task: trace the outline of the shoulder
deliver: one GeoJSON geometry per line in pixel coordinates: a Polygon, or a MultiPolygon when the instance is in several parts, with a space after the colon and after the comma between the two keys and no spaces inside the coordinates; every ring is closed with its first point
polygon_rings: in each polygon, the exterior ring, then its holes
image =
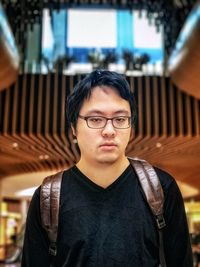
{"type": "MultiPolygon", "coordinates": [[[[144,161],[146,160],[135,158],[129,158],[130,161],[133,165],[135,171],[135,161],[134,163],[135,159],[137,164],[137,162],[143,163],[142,162],[146,163],[144,162],[148,163],[147,164],[145,168],[148,172],[150,171],[151,173],[151,167],[153,167],[153,169],[156,173],[158,177],[161,184],[162,188],[165,194],[169,189],[170,187],[174,185],[177,186],[176,183],[176,182],[173,176],[164,170],[161,169],[156,166],[151,165],[151,163],[149,162],[144,161]],[[133,163],[132,161],[133,159],[133,163]]],[[[136,168],[138,168],[138,172],[140,172],[140,167],[141,169],[140,163],[138,167],[137,165],[136,168]]],[[[137,176],[137,172],[136,170],[136,174],[137,176]]]]}
{"type": "Polygon", "coordinates": [[[160,182],[162,186],[162,187],[167,189],[172,184],[175,182],[175,178],[170,174],[166,171],[157,167],[154,166],[155,171],[159,178],[160,182]]]}
{"type": "Polygon", "coordinates": [[[171,196],[175,195],[175,194],[181,198],[182,198],[180,190],[175,179],[172,175],[165,171],[157,167],[154,167],[155,170],[158,176],[162,187],[165,195],[165,197],[172,195],[171,196]]]}
{"type": "Polygon", "coordinates": [[[63,171],[63,178],[66,179],[71,177],[75,171],[76,169],[76,165],[74,165],[69,168],[63,171]]]}
{"type": "Polygon", "coordinates": [[[62,170],[58,172],[56,172],[48,176],[44,177],[43,176],[43,181],[39,188],[38,189],[38,193],[40,192],[42,187],[45,185],[45,187],[47,187],[51,186],[54,181],[56,184],[61,181],[62,181],[62,183],[72,176],[72,170],[76,167],[74,166],[73,166],[68,169],[62,170]]]}
{"type": "Polygon", "coordinates": [[[176,204],[183,201],[183,198],[180,190],[175,179],[172,175],[165,171],[159,168],[155,167],[154,168],[159,178],[160,182],[162,186],[166,201],[168,200],[172,201],[172,198],[176,204]]]}
{"type": "Polygon", "coordinates": [[[62,182],[61,187],[62,185],[61,189],[63,186],[69,186],[69,184],[73,181],[76,171],[76,167],[75,165],[63,171],[62,182]]]}
{"type": "Polygon", "coordinates": [[[72,171],[74,167],[74,166],[66,170],[61,171],[45,177],[43,177],[43,181],[42,184],[37,187],[32,197],[32,202],[38,201],[40,199],[41,189],[44,183],[46,183],[45,186],[49,186],[48,185],[49,182],[54,180],[54,177],[60,175],[58,174],[62,173],[62,179],[63,181],[67,181],[72,175],[72,171]]]}

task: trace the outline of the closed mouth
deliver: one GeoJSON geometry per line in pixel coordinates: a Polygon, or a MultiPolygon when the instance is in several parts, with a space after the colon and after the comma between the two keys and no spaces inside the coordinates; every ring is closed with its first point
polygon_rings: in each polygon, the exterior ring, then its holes
{"type": "Polygon", "coordinates": [[[101,144],[100,147],[116,147],[117,145],[113,143],[103,143],[105,144],[101,144]]]}

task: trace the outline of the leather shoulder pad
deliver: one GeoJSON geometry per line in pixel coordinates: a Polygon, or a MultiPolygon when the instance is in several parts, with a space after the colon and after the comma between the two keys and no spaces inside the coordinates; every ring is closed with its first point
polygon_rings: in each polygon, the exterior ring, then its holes
{"type": "Polygon", "coordinates": [[[47,177],[43,180],[43,182],[41,186],[40,197],[40,209],[42,225],[45,230],[46,230],[50,241],[52,242],[56,242],[57,237],[58,223],[59,216],[60,196],[61,184],[63,175],[63,171],[47,177]]]}

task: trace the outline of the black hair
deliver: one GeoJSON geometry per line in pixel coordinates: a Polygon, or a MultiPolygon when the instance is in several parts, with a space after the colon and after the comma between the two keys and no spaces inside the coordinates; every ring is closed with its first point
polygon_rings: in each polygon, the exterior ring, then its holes
{"type": "Polygon", "coordinates": [[[132,91],[131,93],[129,84],[126,79],[123,75],[118,73],[106,70],[95,70],[77,83],[71,95],[69,95],[66,101],[66,114],[68,125],[69,126],[72,124],[75,129],[76,127],[77,121],[80,110],[83,104],[84,100],[90,98],[91,93],[94,88],[98,86],[107,86],[112,88],[116,90],[122,98],[128,101],[130,105],[132,121],[132,124],[134,124],[135,114],[135,102],[132,91]]]}

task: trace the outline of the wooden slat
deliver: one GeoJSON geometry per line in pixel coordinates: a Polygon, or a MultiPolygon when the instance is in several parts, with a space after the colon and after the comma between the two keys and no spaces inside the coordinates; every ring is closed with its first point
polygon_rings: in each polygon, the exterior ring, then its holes
{"type": "Polygon", "coordinates": [[[178,134],[179,136],[183,136],[184,134],[184,130],[183,126],[184,128],[183,117],[183,105],[182,96],[182,92],[178,90],[176,90],[177,100],[177,105],[178,121],[178,134]]]}
{"type": "Polygon", "coordinates": [[[5,98],[4,113],[5,118],[4,116],[3,130],[3,134],[5,135],[8,134],[8,126],[9,122],[10,108],[10,90],[6,90],[5,98]]]}
{"type": "MultiPolygon", "coordinates": [[[[159,109],[158,104],[159,106],[158,92],[158,88],[157,81],[158,81],[157,77],[154,76],[153,79],[153,109],[154,125],[154,133],[153,133],[155,137],[158,137],[159,135],[159,129],[160,125],[159,120],[159,109]]],[[[162,90],[162,88],[159,89],[162,90]]]]}
{"type": "Polygon", "coordinates": [[[150,98],[151,100],[150,87],[150,78],[149,76],[145,76],[145,85],[146,97],[145,102],[146,110],[145,114],[146,118],[146,137],[152,136],[151,135],[151,105],[150,98]]]}
{"type": "Polygon", "coordinates": [[[76,163],[79,159],[80,156],[74,143],[73,142],[72,132],[70,130],[70,132],[69,136],[66,132],[66,120],[67,120],[66,116],[65,103],[67,95],[67,89],[66,80],[66,76],[63,75],[62,77],[62,81],[61,98],[61,107],[62,105],[61,112],[61,138],[66,146],[69,146],[69,150],[70,149],[72,154],[71,157],[72,158],[74,163],[76,163]]]}
{"type": "Polygon", "coordinates": [[[187,134],[190,138],[192,135],[192,123],[191,108],[191,99],[189,95],[186,95],[186,100],[185,104],[186,108],[185,107],[186,111],[186,124],[187,130],[187,134]]]}
{"type": "Polygon", "coordinates": [[[200,135],[200,101],[196,99],[194,99],[194,114],[195,130],[195,135],[199,137],[200,135]]]}
{"type": "Polygon", "coordinates": [[[139,137],[143,137],[144,136],[144,132],[143,117],[143,96],[142,81],[142,77],[139,77],[138,80],[138,97],[137,101],[138,105],[138,135],[139,137]]]}
{"type": "Polygon", "coordinates": [[[167,133],[167,118],[169,115],[167,112],[167,105],[166,100],[167,102],[166,89],[166,79],[163,77],[161,77],[161,91],[160,89],[161,95],[161,109],[162,113],[161,117],[162,131],[162,137],[165,137],[166,139],[167,133]]]}
{"type": "Polygon", "coordinates": [[[174,87],[170,81],[169,92],[169,117],[171,133],[170,132],[171,137],[174,137],[176,135],[175,126],[175,106],[174,91],[174,87]]]}
{"type": "Polygon", "coordinates": [[[63,165],[66,160],[68,165],[68,166],[72,166],[74,163],[74,156],[72,152],[71,152],[69,148],[69,144],[64,144],[60,138],[59,139],[58,130],[59,130],[57,126],[58,107],[58,90],[60,90],[60,88],[58,86],[58,71],[55,75],[54,84],[54,89],[53,94],[54,92],[53,99],[53,136],[56,142],[60,148],[65,154],[63,165]]]}

